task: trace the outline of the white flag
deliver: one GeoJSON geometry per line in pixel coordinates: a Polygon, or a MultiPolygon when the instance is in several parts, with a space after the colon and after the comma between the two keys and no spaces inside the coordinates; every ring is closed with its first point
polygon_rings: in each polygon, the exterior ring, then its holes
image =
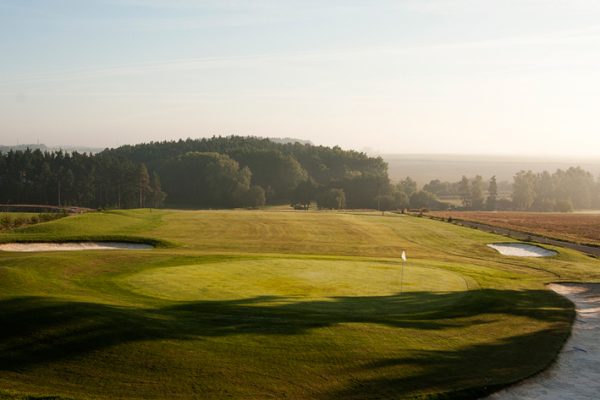
{"type": "Polygon", "coordinates": [[[407,260],[405,251],[402,251],[401,257],[404,262],[406,262],[406,260],[407,260]]]}

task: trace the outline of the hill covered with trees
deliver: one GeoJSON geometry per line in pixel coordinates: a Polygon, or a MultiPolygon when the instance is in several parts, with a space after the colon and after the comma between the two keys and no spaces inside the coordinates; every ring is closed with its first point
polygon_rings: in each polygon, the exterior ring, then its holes
{"type": "Polygon", "coordinates": [[[221,208],[289,203],[307,205],[310,201],[320,199],[321,205],[330,208],[348,207],[357,208],[375,208],[383,196],[391,196],[394,190],[387,175],[387,164],[380,158],[369,157],[363,153],[297,142],[274,141],[259,138],[230,136],[205,139],[155,142],[108,149],[96,154],[56,151],[26,150],[10,151],[0,154],[0,203],[31,203],[123,208],[166,205],[176,207],[205,208],[221,208]]]}

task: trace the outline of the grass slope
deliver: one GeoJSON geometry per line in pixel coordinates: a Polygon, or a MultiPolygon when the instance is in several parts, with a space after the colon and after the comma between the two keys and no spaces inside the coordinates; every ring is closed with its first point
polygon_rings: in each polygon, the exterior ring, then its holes
{"type": "Polygon", "coordinates": [[[149,251],[93,251],[66,253],[0,253],[0,398],[49,397],[88,399],[159,399],[166,398],[233,399],[272,398],[317,399],[422,398],[448,394],[472,396],[492,387],[530,376],[551,361],[568,334],[573,312],[570,303],[544,288],[546,281],[600,280],[599,262],[567,249],[549,260],[506,258],[484,245],[505,238],[430,220],[391,214],[264,211],[130,211],[82,214],[1,234],[0,241],[124,237],[176,245],[149,251]],[[410,258],[400,295],[398,254],[405,248],[410,258]]]}

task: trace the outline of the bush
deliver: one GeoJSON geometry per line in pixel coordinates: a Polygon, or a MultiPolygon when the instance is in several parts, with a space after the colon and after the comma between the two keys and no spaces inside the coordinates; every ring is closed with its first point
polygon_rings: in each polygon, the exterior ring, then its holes
{"type": "Polygon", "coordinates": [[[26,224],[28,222],[28,218],[23,216],[18,216],[20,217],[15,218],[13,222],[13,226],[15,227],[19,227],[26,224]]]}
{"type": "Polygon", "coordinates": [[[0,217],[0,226],[4,229],[9,229],[12,227],[13,221],[11,216],[7,214],[5,214],[0,217]]]}
{"type": "Polygon", "coordinates": [[[39,215],[39,220],[42,222],[47,222],[52,220],[55,219],[54,214],[48,213],[44,213],[39,215]]]}
{"type": "Polygon", "coordinates": [[[35,215],[30,217],[30,223],[32,224],[36,224],[40,222],[40,219],[38,215],[35,215]]]}
{"type": "Polygon", "coordinates": [[[39,222],[47,222],[58,219],[68,216],[68,213],[64,212],[59,212],[61,213],[47,213],[39,214],[39,222]]]}

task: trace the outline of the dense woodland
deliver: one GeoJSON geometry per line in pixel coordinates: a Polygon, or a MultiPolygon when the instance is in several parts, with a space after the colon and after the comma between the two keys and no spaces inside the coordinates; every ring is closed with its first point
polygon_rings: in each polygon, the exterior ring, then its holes
{"type": "Polygon", "coordinates": [[[412,208],[442,209],[501,210],[568,211],[572,209],[600,207],[600,183],[589,173],[579,168],[537,174],[530,171],[519,172],[512,183],[496,181],[494,176],[487,182],[480,176],[455,182],[432,181],[421,188],[409,177],[393,185],[388,178],[387,165],[380,157],[370,157],[363,153],[297,142],[277,141],[259,138],[230,136],[204,139],[155,142],[109,149],[95,154],[74,152],[31,150],[12,150],[0,153],[0,202],[6,204],[48,204],[64,206],[73,205],[95,208],[169,207],[204,208],[259,207],[266,204],[290,204],[298,208],[306,208],[315,203],[321,208],[364,208],[386,210],[412,208]],[[446,201],[460,199],[460,203],[446,201]]]}
{"type": "Polygon", "coordinates": [[[265,139],[249,137],[214,137],[209,139],[156,142],[105,150],[97,154],[54,152],[43,152],[39,150],[9,151],[0,155],[0,202],[7,204],[30,203],[124,208],[169,206],[174,207],[205,208],[254,207],[269,204],[289,203],[307,205],[320,198],[322,206],[330,208],[348,207],[357,208],[375,208],[379,196],[390,194],[392,190],[387,174],[387,166],[382,159],[369,157],[363,153],[302,143],[278,143],[265,139]]]}

